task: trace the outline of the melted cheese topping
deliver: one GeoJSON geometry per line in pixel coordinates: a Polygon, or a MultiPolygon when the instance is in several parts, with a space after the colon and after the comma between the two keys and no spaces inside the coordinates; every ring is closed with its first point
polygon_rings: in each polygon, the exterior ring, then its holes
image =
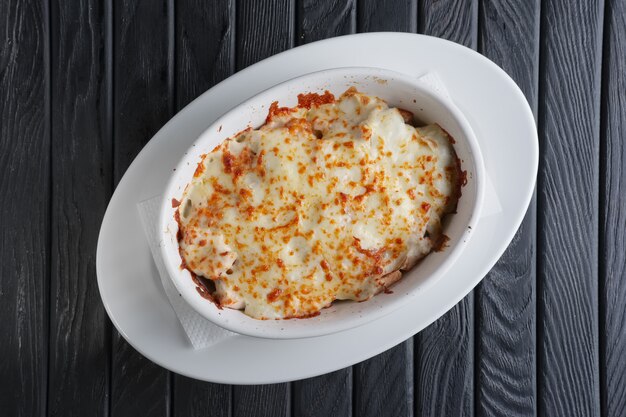
{"type": "Polygon", "coordinates": [[[418,128],[406,124],[400,111],[381,100],[349,89],[336,101],[331,94],[299,96],[299,107],[279,108],[273,104],[265,124],[257,130],[248,129],[225,141],[202,159],[178,209],[180,249],[186,267],[195,274],[212,280],[216,287],[213,297],[220,306],[243,309],[246,315],[261,319],[304,317],[316,314],[335,300],[366,300],[400,278],[399,270],[407,270],[442,241],[441,218],[454,209],[459,195],[459,164],[448,134],[436,124],[418,128]]]}

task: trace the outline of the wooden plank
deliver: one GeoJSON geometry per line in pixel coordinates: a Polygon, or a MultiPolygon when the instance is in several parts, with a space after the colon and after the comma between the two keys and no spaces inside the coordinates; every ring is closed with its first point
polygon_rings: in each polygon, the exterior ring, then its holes
{"type": "Polygon", "coordinates": [[[601,318],[600,322],[601,362],[601,405],[602,415],[608,417],[625,417],[626,410],[626,279],[626,186],[626,94],[626,2],[617,0],[608,0],[606,4],[605,23],[602,101],[602,116],[600,170],[600,276],[601,318]]]}
{"type": "Polygon", "coordinates": [[[603,1],[572,2],[565,0],[549,0],[542,3],[542,24],[539,112],[539,125],[541,146],[538,191],[538,257],[537,261],[538,347],[538,416],[596,416],[600,414],[598,327],[598,180],[600,108],[599,104],[602,33],[603,1]]]}
{"type": "Polygon", "coordinates": [[[272,417],[289,416],[291,407],[290,398],[290,384],[283,384],[258,385],[238,386],[234,386],[233,394],[233,417],[245,417],[249,416],[262,417],[272,417]]]}
{"type": "Polygon", "coordinates": [[[207,416],[216,417],[231,417],[230,411],[232,406],[231,399],[231,386],[203,382],[187,378],[180,375],[175,375],[173,382],[173,395],[172,393],[173,416],[194,417],[203,417],[207,416]]]}
{"type": "Polygon", "coordinates": [[[417,6],[418,0],[359,0],[357,7],[357,22],[358,32],[370,32],[385,31],[406,32],[415,33],[417,30],[417,6]]]}
{"type": "Polygon", "coordinates": [[[292,0],[279,0],[268,2],[261,2],[254,0],[239,0],[237,6],[236,69],[240,70],[263,59],[293,47],[294,43],[294,18],[295,8],[292,0]]]}
{"type": "MultiPolygon", "coordinates": [[[[416,415],[472,416],[474,411],[474,297],[472,292],[442,317],[415,337],[416,365],[416,415]]],[[[474,48],[477,43],[477,1],[453,0],[425,0],[420,3],[418,28],[421,33],[444,38],[474,48]]]]}
{"type": "MultiPolygon", "coordinates": [[[[230,0],[209,1],[197,0],[183,0],[175,2],[176,57],[175,100],[177,111],[216,83],[230,75],[234,69],[234,3],[230,0]]],[[[175,375],[172,382],[172,416],[192,417],[197,416],[230,416],[232,390],[230,386],[203,382],[175,375]]]]}
{"type": "Polygon", "coordinates": [[[533,201],[520,228],[505,253],[477,289],[476,368],[476,415],[481,416],[501,415],[532,416],[537,415],[536,371],[536,250],[536,207],[533,201]]]}
{"type": "Polygon", "coordinates": [[[349,368],[313,378],[297,381],[292,384],[293,388],[293,416],[304,417],[330,417],[335,416],[339,417],[352,415],[352,402],[351,398],[352,388],[352,373],[349,368]]]}
{"type": "Polygon", "coordinates": [[[473,416],[473,330],[473,297],[468,296],[441,318],[417,335],[415,339],[416,349],[416,371],[415,382],[417,416],[439,415],[452,416],[473,416]]]}
{"type": "Polygon", "coordinates": [[[413,372],[413,340],[409,340],[371,359],[356,365],[354,369],[354,402],[355,416],[413,416],[414,407],[413,372]]]}
{"type": "Polygon", "coordinates": [[[478,32],[477,28],[478,10],[478,0],[472,0],[466,1],[458,0],[420,0],[418,10],[418,31],[421,33],[446,39],[476,49],[478,32]]]}
{"type": "Polygon", "coordinates": [[[176,60],[175,71],[176,75],[175,86],[175,106],[177,111],[204,92],[233,73],[235,56],[234,46],[235,12],[234,0],[175,0],[175,52],[176,60]]]}
{"type": "Polygon", "coordinates": [[[297,38],[297,44],[300,45],[327,38],[356,32],[356,0],[303,0],[298,2],[297,19],[298,25],[297,38]]]}
{"type": "MultiPolygon", "coordinates": [[[[125,0],[115,4],[113,20],[114,37],[113,54],[114,91],[113,98],[113,142],[113,181],[117,184],[136,155],[147,142],[171,116],[173,101],[171,82],[173,75],[171,57],[172,47],[168,30],[155,31],[154,28],[170,28],[170,22],[174,17],[172,11],[173,3],[163,0],[157,5],[153,0],[125,0]]],[[[112,338],[111,383],[111,416],[168,416],[170,409],[170,373],[135,351],[114,328],[112,338]]]]}
{"type": "MultiPolygon", "coordinates": [[[[413,386],[414,364],[413,339],[409,340],[375,357],[356,365],[354,369],[354,407],[355,415],[362,416],[377,416],[382,415],[405,416],[412,416],[414,409],[414,390],[413,386]]],[[[392,31],[415,32],[417,28],[417,1],[408,0],[400,2],[363,0],[358,3],[358,28],[359,32],[392,31]]]]}
{"type": "Polygon", "coordinates": [[[51,45],[52,213],[50,305],[50,335],[48,413],[52,415],[79,416],[104,416],[108,414],[111,328],[98,293],[95,269],[95,257],[98,232],[110,193],[112,184],[111,133],[111,3],[91,0],[79,5],[73,2],[53,1],[51,5],[51,45]]]}
{"type": "Polygon", "coordinates": [[[43,416],[46,412],[48,340],[48,280],[50,245],[50,203],[49,160],[50,144],[48,18],[47,4],[37,1],[16,0],[0,2],[0,101],[0,214],[0,333],[2,337],[2,359],[0,363],[0,409],[5,416],[43,416]]]}
{"type": "MultiPolygon", "coordinates": [[[[476,306],[476,395],[476,415],[481,416],[502,415],[535,416],[537,412],[536,384],[536,204],[534,198],[525,219],[506,252],[477,289],[476,306]]],[[[480,33],[479,50],[503,68],[519,84],[536,115],[538,79],[540,1],[536,0],[527,2],[484,0],[479,11],[480,33]]]]}
{"type": "Polygon", "coordinates": [[[167,30],[154,31],[154,28],[173,29],[173,0],[161,0],[158,8],[153,0],[123,0],[116,4],[114,10],[114,110],[114,182],[117,184],[136,155],[151,138],[172,116],[173,106],[173,35],[167,30]]]}

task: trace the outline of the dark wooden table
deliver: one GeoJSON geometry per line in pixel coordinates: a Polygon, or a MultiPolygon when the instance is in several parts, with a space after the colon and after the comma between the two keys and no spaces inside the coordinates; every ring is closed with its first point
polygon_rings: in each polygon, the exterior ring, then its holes
{"type": "Polygon", "coordinates": [[[363,0],[346,2],[329,0],[135,0],[115,1],[1,0],[0,13],[0,416],[405,416],[626,416],[626,2],[622,0],[363,0]],[[200,382],[173,374],[142,357],[112,328],[99,297],[95,273],[95,250],[100,223],[112,191],[139,150],[172,115],[214,84],[254,62],[294,46],[342,34],[380,30],[418,32],[446,38],[478,50],[504,68],[522,88],[538,120],[541,153],[537,196],[509,249],[483,282],[451,311],[415,337],[370,360],[327,375],[293,383],[261,386],[229,386],[200,382]]]}

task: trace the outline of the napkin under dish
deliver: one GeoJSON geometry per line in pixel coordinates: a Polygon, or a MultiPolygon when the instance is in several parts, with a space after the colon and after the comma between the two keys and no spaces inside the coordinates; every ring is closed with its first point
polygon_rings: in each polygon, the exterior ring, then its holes
{"type": "MultiPolygon", "coordinates": [[[[194,310],[181,296],[169,277],[160,252],[160,235],[158,231],[158,220],[162,198],[160,195],[138,203],[138,209],[148,244],[163,287],[171,305],[194,349],[200,349],[208,347],[237,334],[224,329],[207,320],[194,310]]],[[[487,174],[485,185],[485,192],[481,218],[487,217],[503,211],[491,180],[487,174]]],[[[448,90],[436,73],[428,73],[419,77],[419,81],[427,85],[441,95],[449,98],[448,90]]]]}
{"type": "Polygon", "coordinates": [[[194,349],[199,349],[207,347],[235,334],[216,325],[206,319],[194,310],[182,297],[170,279],[161,255],[160,247],[161,239],[158,230],[160,208],[162,199],[160,195],[138,203],[138,210],[155,265],[158,271],[162,285],[173,309],[179,320],[194,349]]]}

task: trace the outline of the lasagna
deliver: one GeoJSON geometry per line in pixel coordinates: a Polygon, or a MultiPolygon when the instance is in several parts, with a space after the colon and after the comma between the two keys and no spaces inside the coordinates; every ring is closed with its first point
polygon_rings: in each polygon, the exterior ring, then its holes
{"type": "Polygon", "coordinates": [[[455,210],[464,176],[453,147],[454,140],[437,123],[416,128],[411,112],[389,106],[385,101],[350,88],[336,99],[331,93],[298,95],[298,105],[291,108],[272,103],[264,124],[256,129],[249,128],[226,140],[202,158],[180,201],[174,200],[182,267],[190,271],[200,293],[218,306],[242,310],[246,315],[258,319],[279,319],[312,317],[336,300],[364,301],[387,289],[422,258],[442,246],[446,238],[442,231],[442,220],[455,210]]]}

